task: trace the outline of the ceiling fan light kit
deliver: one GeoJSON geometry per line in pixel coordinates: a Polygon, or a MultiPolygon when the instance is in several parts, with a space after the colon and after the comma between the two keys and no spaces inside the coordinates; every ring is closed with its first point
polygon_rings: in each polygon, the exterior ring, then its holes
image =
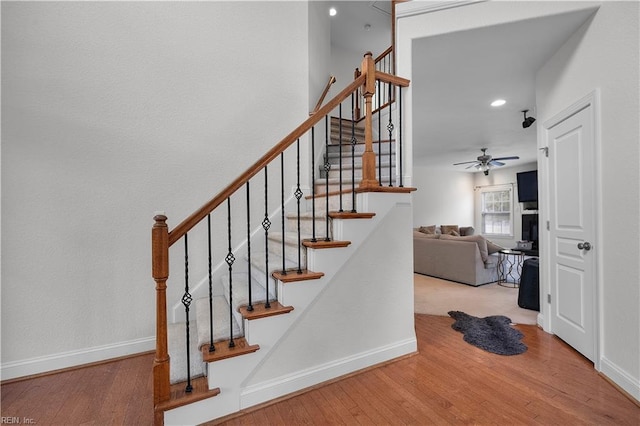
{"type": "Polygon", "coordinates": [[[500,167],[506,165],[501,161],[508,160],[515,160],[520,158],[518,156],[514,156],[494,158],[486,153],[487,148],[481,148],[482,155],[478,156],[476,160],[458,163],[454,163],[453,165],[471,164],[467,169],[475,167],[478,171],[482,171],[486,177],[489,174],[491,167],[500,167]]]}

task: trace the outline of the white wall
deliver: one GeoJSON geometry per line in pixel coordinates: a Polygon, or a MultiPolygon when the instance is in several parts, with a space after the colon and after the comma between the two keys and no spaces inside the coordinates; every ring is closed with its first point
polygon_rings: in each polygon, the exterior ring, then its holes
{"type": "Polygon", "coordinates": [[[474,226],[474,173],[455,172],[436,170],[424,166],[414,165],[413,186],[418,189],[413,194],[413,209],[414,227],[434,225],[447,225],[474,226]]]}
{"type": "Polygon", "coordinates": [[[538,120],[542,123],[596,89],[600,90],[601,113],[599,173],[601,188],[597,189],[600,200],[599,240],[602,270],[598,271],[600,284],[600,359],[602,371],[640,401],[640,238],[640,178],[638,168],[640,163],[638,118],[640,114],[639,96],[639,6],[637,2],[603,2],[595,16],[574,35],[537,74],[537,104],[538,120]]]}
{"type": "MultiPolygon", "coordinates": [[[[640,185],[638,173],[639,154],[638,105],[638,2],[549,2],[539,1],[517,2],[484,2],[462,7],[455,7],[432,13],[422,13],[429,7],[442,2],[414,2],[398,4],[399,17],[397,39],[398,74],[411,79],[411,45],[413,39],[460,30],[464,30],[600,6],[592,22],[575,34],[538,75],[537,104],[538,121],[544,121],[595,89],[600,87],[602,98],[601,158],[602,250],[602,262],[600,298],[602,323],[600,327],[601,365],[603,373],[640,401],[640,309],[639,261],[640,257],[639,223],[640,211],[640,185]]],[[[410,155],[413,136],[411,132],[413,117],[408,113],[406,119],[407,155],[410,155]]],[[[404,99],[410,106],[412,93],[409,88],[404,99]]]]}
{"type": "MultiPolygon", "coordinates": [[[[309,101],[308,7],[306,2],[12,2],[2,4],[2,379],[153,348],[155,321],[155,285],[151,277],[150,233],[154,211],[165,210],[171,228],[199,207],[307,117],[309,101]],[[277,108],[270,107],[277,98],[277,108]]],[[[172,278],[170,296],[175,300],[180,292],[181,278],[178,271],[172,278]]]]}
{"type": "MultiPolygon", "coordinates": [[[[490,240],[503,247],[508,248],[512,248],[516,247],[516,242],[522,239],[522,214],[524,213],[523,204],[518,202],[517,179],[516,173],[537,170],[537,163],[530,163],[518,166],[495,168],[491,170],[487,177],[482,173],[474,173],[474,187],[482,187],[492,185],[513,185],[513,237],[502,237],[490,236],[490,240]]],[[[480,234],[482,232],[480,212],[480,191],[475,190],[475,204],[477,207],[475,210],[475,221],[476,233],[480,234]]]]}

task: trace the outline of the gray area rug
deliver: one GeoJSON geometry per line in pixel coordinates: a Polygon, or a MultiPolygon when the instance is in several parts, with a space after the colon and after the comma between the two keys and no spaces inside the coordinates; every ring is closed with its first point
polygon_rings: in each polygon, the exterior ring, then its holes
{"type": "Polygon", "coordinates": [[[456,320],[452,325],[453,329],[462,333],[464,341],[489,352],[501,355],[516,355],[526,352],[527,346],[519,340],[524,336],[520,331],[511,327],[511,320],[505,316],[490,316],[482,318],[475,317],[459,311],[449,311],[448,314],[456,320]]]}

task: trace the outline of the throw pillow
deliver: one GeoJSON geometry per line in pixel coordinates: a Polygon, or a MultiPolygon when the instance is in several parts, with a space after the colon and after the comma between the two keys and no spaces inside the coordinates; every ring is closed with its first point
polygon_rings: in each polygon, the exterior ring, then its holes
{"type": "Polygon", "coordinates": [[[423,226],[419,227],[418,231],[423,233],[426,234],[435,234],[436,228],[435,224],[430,226],[423,226]]]}
{"type": "Polygon", "coordinates": [[[499,250],[504,250],[504,247],[502,247],[494,243],[489,240],[486,240],[488,252],[488,254],[492,254],[501,251],[499,250]]]}
{"type": "Polygon", "coordinates": [[[488,258],[488,252],[487,243],[484,237],[480,235],[464,236],[457,236],[459,237],[448,235],[442,235],[439,239],[474,242],[477,244],[483,262],[487,262],[488,258]]]}
{"type": "Polygon", "coordinates": [[[441,230],[441,233],[444,234],[450,234],[451,231],[455,231],[459,236],[459,229],[458,225],[442,225],[440,226],[441,230]]]}
{"type": "Polygon", "coordinates": [[[461,236],[467,236],[474,235],[474,228],[471,226],[467,226],[469,227],[461,227],[459,228],[459,232],[461,236]]]}
{"type": "Polygon", "coordinates": [[[454,230],[450,230],[446,235],[459,236],[460,236],[460,234],[454,230]]]}

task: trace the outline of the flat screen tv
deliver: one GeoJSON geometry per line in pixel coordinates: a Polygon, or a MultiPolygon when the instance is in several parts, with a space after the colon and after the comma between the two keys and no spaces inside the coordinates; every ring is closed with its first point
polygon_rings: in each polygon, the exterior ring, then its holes
{"type": "Polygon", "coordinates": [[[538,189],[537,170],[524,172],[517,173],[518,201],[522,203],[531,202],[538,202],[538,189]]]}

